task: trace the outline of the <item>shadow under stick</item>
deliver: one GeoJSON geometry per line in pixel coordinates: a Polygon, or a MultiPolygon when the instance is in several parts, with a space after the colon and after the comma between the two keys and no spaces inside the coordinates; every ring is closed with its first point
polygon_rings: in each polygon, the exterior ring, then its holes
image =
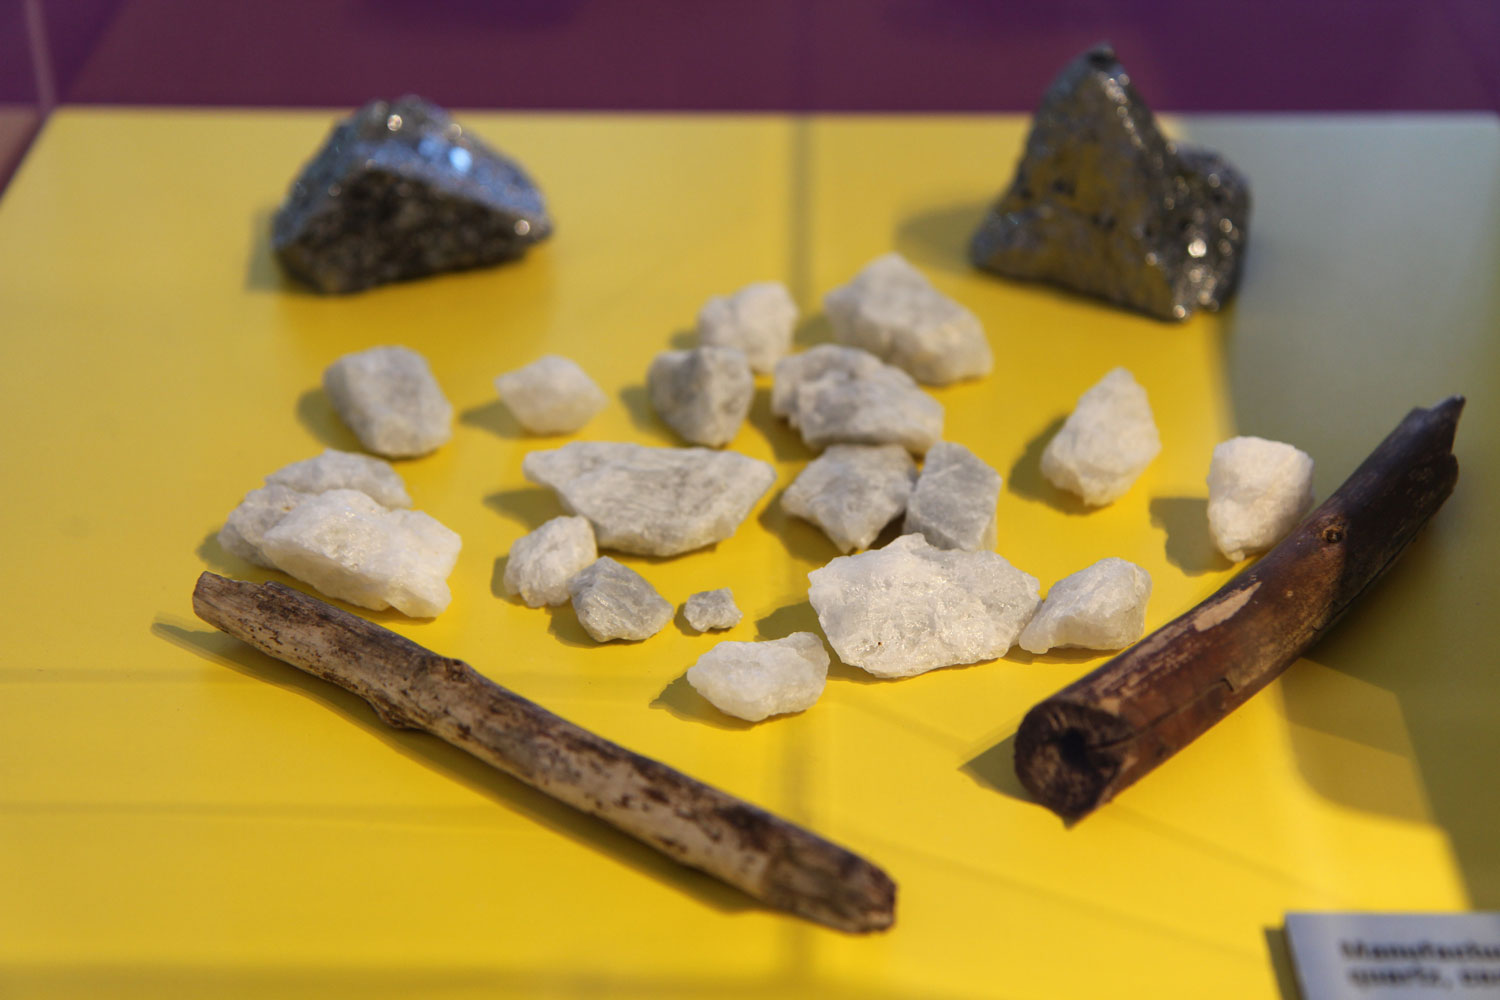
{"type": "Polygon", "coordinates": [[[1149,772],[1264,687],[1324,634],[1353,601],[1384,573],[1453,490],[1459,469],[1451,448],[1464,399],[1455,395],[1428,409],[1414,409],[1326,502],[1312,512],[1292,534],[1197,607],[1166,625],[1089,674],[1033,707],[1023,719],[1015,740],[1015,767],[1021,783],[1043,804],[1065,818],[1082,817],[1149,772]]]}

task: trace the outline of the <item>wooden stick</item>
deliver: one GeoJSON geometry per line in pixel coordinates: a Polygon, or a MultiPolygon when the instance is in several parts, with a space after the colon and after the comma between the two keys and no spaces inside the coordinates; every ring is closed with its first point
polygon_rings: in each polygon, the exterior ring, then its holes
{"type": "Polygon", "coordinates": [[[866,860],[791,823],[572,724],[492,682],[461,661],[440,656],[388,630],[275,582],[257,586],[204,572],[194,590],[194,610],[203,620],[276,658],[347,689],[369,702],[381,719],[393,727],[423,729],[570,806],[596,816],[681,863],[709,873],[765,903],[847,932],[866,932],[890,927],[894,918],[895,885],[885,872],[866,860]]]}
{"type": "Polygon", "coordinates": [[[1201,604],[1030,710],[1021,723],[1015,741],[1015,766],[1020,781],[1040,802],[1067,819],[1083,816],[1141,778],[1260,690],[1322,636],[1358,596],[1388,568],[1454,488],[1458,469],[1451,449],[1464,398],[1454,396],[1429,409],[1414,409],[1333,495],[1282,542],[1201,604]]]}

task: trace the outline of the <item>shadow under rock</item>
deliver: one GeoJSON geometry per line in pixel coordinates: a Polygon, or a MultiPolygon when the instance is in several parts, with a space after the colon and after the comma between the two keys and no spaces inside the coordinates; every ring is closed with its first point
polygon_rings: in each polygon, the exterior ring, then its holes
{"type": "Polygon", "coordinates": [[[1014,761],[1016,735],[1014,733],[960,765],[960,769],[979,785],[1018,800],[1031,803],[1036,801],[1024,787],[1016,774],[1014,761]]]}
{"type": "Polygon", "coordinates": [[[482,498],[484,505],[494,510],[502,516],[520,523],[530,532],[549,520],[566,514],[556,496],[551,490],[541,487],[527,487],[518,489],[497,491],[482,498]]]}
{"type": "Polygon", "coordinates": [[[801,351],[821,344],[834,342],[831,326],[825,314],[820,310],[802,317],[793,331],[792,346],[794,351],[801,351]]]}
{"type": "Polygon", "coordinates": [[[497,399],[488,403],[465,410],[458,416],[461,423],[484,430],[509,440],[517,440],[532,437],[522,426],[503,401],[497,399]]]}
{"type": "Polygon", "coordinates": [[[1054,486],[1046,479],[1041,470],[1041,457],[1048,443],[1064,424],[1067,416],[1059,416],[1052,421],[1038,434],[1030,440],[1022,454],[1012,466],[1006,479],[1006,484],[1012,492],[1026,499],[1043,502],[1064,514],[1073,515],[1085,515],[1093,510],[1079,498],[1054,486]]]}
{"type": "Polygon", "coordinates": [[[565,645],[581,648],[596,648],[602,644],[590,636],[579,621],[571,602],[558,605],[548,605],[543,608],[550,618],[548,632],[565,645]]]}
{"type": "Polygon", "coordinates": [[[252,232],[247,243],[251,248],[246,262],[244,287],[248,291],[312,297],[318,294],[306,285],[288,275],[276,260],[272,244],[272,229],[276,208],[268,207],[255,210],[251,217],[252,232]]]}
{"type": "Polygon", "coordinates": [[[1191,497],[1155,497],[1149,503],[1150,523],[1166,532],[1165,554],[1169,562],[1190,576],[1229,569],[1234,565],[1220,552],[1211,535],[1207,514],[1207,499],[1191,497]]]}
{"type": "Polygon", "coordinates": [[[324,390],[320,387],[306,390],[297,400],[296,413],[298,421],[325,447],[352,452],[363,452],[363,447],[357,438],[338,415],[324,390]]]}
{"type": "Polygon", "coordinates": [[[973,236],[989,210],[992,200],[981,202],[963,202],[950,204],[920,212],[905,219],[898,226],[895,235],[895,248],[917,266],[939,269],[956,273],[972,273],[974,269],[968,258],[968,249],[973,236]]]}
{"type": "Polygon", "coordinates": [[[762,528],[782,541],[791,557],[820,567],[841,554],[824,532],[815,525],[799,517],[788,514],[782,504],[784,488],[766,505],[756,519],[762,528]]]}
{"type": "Polygon", "coordinates": [[[774,458],[779,462],[808,460],[815,454],[803,442],[799,434],[784,420],[774,415],[771,408],[771,389],[767,386],[757,386],[746,421],[764,436],[771,446],[774,458]]]}
{"type": "Polygon", "coordinates": [[[689,350],[700,346],[696,329],[680,329],[671,334],[668,341],[669,348],[676,350],[689,350]]]}
{"type": "Polygon", "coordinates": [[[657,415],[651,403],[649,391],[645,385],[627,385],[619,391],[619,400],[629,416],[633,426],[637,429],[670,439],[670,443],[675,445],[682,443],[675,434],[657,415]]]}
{"type": "Polygon", "coordinates": [[[678,719],[711,725],[725,730],[740,731],[749,729],[757,724],[725,714],[717,709],[693,688],[684,675],[680,675],[669,683],[650,704],[651,708],[665,710],[678,719]]]}
{"type": "Polygon", "coordinates": [[[209,532],[195,550],[196,556],[211,570],[220,575],[236,577],[242,576],[251,565],[244,560],[226,551],[218,541],[219,528],[209,532]]]}

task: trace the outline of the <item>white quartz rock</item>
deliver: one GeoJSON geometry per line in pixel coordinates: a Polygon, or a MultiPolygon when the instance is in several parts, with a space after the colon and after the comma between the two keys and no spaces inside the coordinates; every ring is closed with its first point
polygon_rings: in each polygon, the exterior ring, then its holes
{"type": "Polygon", "coordinates": [[[994,366],[991,349],[977,316],[937,290],[925,276],[894,251],[872,260],[848,283],[827,293],[823,302],[836,341],[864,349],[906,371],[923,383],[943,385],[959,379],[989,374],[994,366]]]}
{"type": "Polygon", "coordinates": [[[948,665],[971,663],[999,657],[1008,650],[1039,604],[1039,582],[995,553],[936,549],[918,534],[903,535],[884,548],[838,558],[810,574],[809,599],[834,650],[843,661],[881,677],[905,677],[948,665]]]}
{"type": "Polygon", "coordinates": [[[273,484],[250,491],[230,514],[217,536],[220,546],[230,553],[257,565],[269,567],[275,566],[262,550],[264,534],[312,494],[304,493],[279,484],[273,484]]]}
{"type": "Polygon", "coordinates": [[[608,404],[605,394],[580,366],[569,358],[548,354],[525,366],[500,375],[493,381],[499,396],[524,429],[535,434],[562,434],[576,432],[608,404]]]}
{"type": "Polygon", "coordinates": [[[778,360],[788,352],[798,314],[797,308],[786,286],[779,282],[764,281],[749,284],[731,295],[712,297],[701,309],[697,318],[697,334],[700,345],[738,348],[744,352],[753,371],[764,374],[770,373],[778,360]]]}
{"type": "Polygon", "coordinates": [[[893,445],[832,445],[806,467],[782,495],[781,502],[787,512],[818,525],[843,553],[868,547],[884,527],[901,514],[907,503],[916,475],[915,465],[903,446],[893,445]]]}
{"type": "Polygon", "coordinates": [[[782,639],[756,642],[721,642],[703,655],[686,671],[686,679],[695,690],[722,712],[752,722],[760,721],[770,716],[803,711],[816,703],[825,688],[829,658],[821,640],[811,632],[796,632],[782,639]]]}
{"type": "Polygon", "coordinates": [[[290,464],[265,477],[267,484],[283,486],[301,493],[315,494],[334,489],[357,489],[387,508],[409,508],[413,504],[401,477],[388,462],[368,455],[328,449],[318,456],[290,464]]]}
{"type": "Polygon", "coordinates": [[[1249,553],[1269,549],[1289,533],[1313,505],[1313,459],[1292,445],[1254,437],[1236,437],[1214,447],[1208,479],[1209,492],[1208,517],[1214,542],[1230,561],[1238,562],[1249,553]]]}
{"type": "Polygon", "coordinates": [[[554,489],[568,512],[586,517],[593,526],[599,547],[646,555],[673,555],[700,548],[729,537],[775,480],[775,471],[768,463],[733,452],[696,448],[658,448],[626,443],[598,442],[573,442],[557,449],[530,452],[523,460],[522,472],[529,481],[554,489]]]}
{"type": "Polygon", "coordinates": [[[568,584],[572,577],[598,559],[593,528],[584,517],[555,517],[516,541],[510,550],[503,579],[503,587],[507,594],[520,596],[528,606],[561,605],[570,599],[568,584]]]}
{"type": "Polygon", "coordinates": [[[443,611],[452,599],[446,582],[461,548],[460,537],[428,515],[417,511],[387,509],[360,491],[339,489],[307,497],[264,534],[260,548],[273,565],[330,596],[378,611],[389,606],[413,617],[431,617],[443,611]]]}
{"type": "Polygon", "coordinates": [[[410,457],[428,454],[451,438],[453,411],[423,357],[411,349],[390,345],[345,355],[329,366],[323,374],[323,385],[336,411],[367,450],[389,457],[410,457]]]}
{"type": "Polygon", "coordinates": [[[700,632],[731,628],[742,620],[743,614],[736,604],[728,587],[691,594],[684,606],[684,616],[691,627],[700,632]]]}
{"type": "Polygon", "coordinates": [[[640,574],[608,557],[600,557],[592,564],[574,575],[568,584],[573,607],[580,623],[590,636],[600,643],[615,639],[642,640],[658,633],[673,617],[673,607],[640,574]]]}
{"type": "Polygon", "coordinates": [[[1044,602],[1021,633],[1018,642],[1023,649],[1038,654],[1053,648],[1067,646],[1106,650],[1121,649],[1140,638],[1144,632],[1146,607],[1152,588],[1151,578],[1144,569],[1123,559],[1113,557],[1104,559],[1057,582],[1051,587],[1044,602]]]}
{"type": "Polygon", "coordinates": [[[1146,393],[1127,369],[1117,367],[1082,395],[1072,413],[1046,447],[1041,458],[1041,472],[1056,487],[1076,494],[1091,506],[1106,505],[1124,494],[1162,449],[1146,393]]]}
{"type": "Polygon", "coordinates": [[[930,544],[940,548],[976,551],[994,549],[996,542],[996,507],[1003,478],[962,444],[939,442],[927,451],[921,473],[906,508],[904,532],[922,534],[930,544]]]}
{"type": "Polygon", "coordinates": [[[744,353],[737,348],[708,346],[689,350],[675,350],[658,353],[648,370],[647,383],[651,402],[658,415],[683,438],[691,443],[718,447],[726,444],[734,438],[749,411],[754,393],[753,377],[744,353]]]}
{"type": "Polygon", "coordinates": [[[772,394],[772,413],[788,420],[810,448],[819,449],[834,443],[880,444],[895,443],[920,456],[942,436],[943,409],[937,401],[919,388],[908,374],[859,349],[825,344],[782,359],[776,366],[772,394]]]}

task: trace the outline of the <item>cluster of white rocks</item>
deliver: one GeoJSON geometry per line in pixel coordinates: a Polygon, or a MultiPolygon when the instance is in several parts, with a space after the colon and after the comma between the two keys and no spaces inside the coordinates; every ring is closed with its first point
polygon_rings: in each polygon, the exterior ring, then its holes
{"type": "Polygon", "coordinates": [[[607,398],[600,388],[575,361],[556,355],[545,355],[531,363],[496,377],[495,386],[500,398],[523,428],[534,434],[566,434],[579,430],[607,405],[607,398]]]}
{"type": "Polygon", "coordinates": [[[391,458],[413,457],[428,454],[449,440],[452,433],[453,409],[442,392],[425,359],[415,351],[399,346],[384,346],[348,354],[331,363],[323,373],[323,386],[339,417],[349,426],[366,450],[391,458]]]}

